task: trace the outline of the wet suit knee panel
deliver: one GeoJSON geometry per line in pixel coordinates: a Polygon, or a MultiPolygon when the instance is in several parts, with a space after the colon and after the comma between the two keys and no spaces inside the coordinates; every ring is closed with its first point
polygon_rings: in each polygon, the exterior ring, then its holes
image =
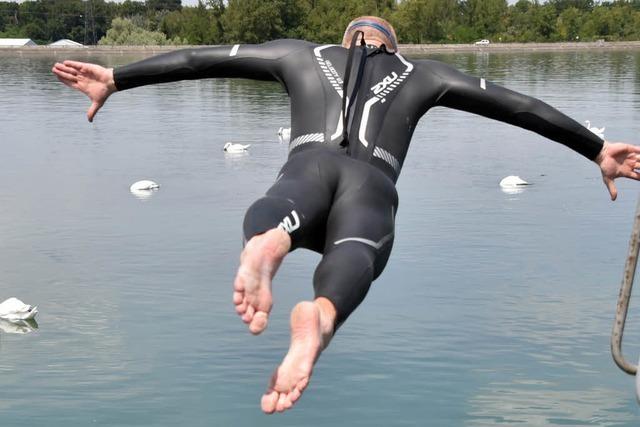
{"type": "Polygon", "coordinates": [[[376,252],[364,244],[353,242],[349,242],[340,245],[324,255],[322,260],[316,269],[313,282],[316,298],[321,297],[327,298],[335,307],[337,312],[336,327],[342,324],[364,299],[374,278],[376,252]]]}

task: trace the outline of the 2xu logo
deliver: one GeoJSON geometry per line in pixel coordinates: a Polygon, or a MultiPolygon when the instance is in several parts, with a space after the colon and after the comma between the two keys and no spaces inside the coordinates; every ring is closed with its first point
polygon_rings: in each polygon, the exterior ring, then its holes
{"type": "Polygon", "coordinates": [[[285,217],[278,227],[283,229],[290,234],[294,231],[300,228],[300,221],[297,213],[294,209],[290,215],[285,217]]]}
{"type": "Polygon", "coordinates": [[[391,75],[386,76],[382,81],[378,83],[370,89],[374,92],[375,96],[384,90],[392,83],[396,80],[398,79],[398,75],[394,72],[392,72],[391,75]]]}

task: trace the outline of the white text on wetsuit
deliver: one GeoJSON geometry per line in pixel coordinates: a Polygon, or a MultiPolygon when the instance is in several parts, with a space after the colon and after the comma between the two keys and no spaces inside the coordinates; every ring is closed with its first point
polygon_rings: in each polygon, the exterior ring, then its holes
{"type": "Polygon", "coordinates": [[[398,75],[394,72],[392,72],[391,75],[386,76],[382,81],[378,83],[370,89],[377,95],[384,90],[392,83],[396,80],[398,79],[398,75]]]}
{"type": "Polygon", "coordinates": [[[332,64],[329,60],[326,60],[325,62],[329,70],[339,84],[342,85],[343,83],[343,81],[339,75],[339,74],[332,64]]]}
{"type": "Polygon", "coordinates": [[[291,218],[292,216],[293,220],[288,216],[287,215],[279,225],[279,227],[284,229],[287,233],[291,234],[293,231],[297,230],[300,226],[300,221],[298,215],[294,209],[291,213],[291,218]]]}

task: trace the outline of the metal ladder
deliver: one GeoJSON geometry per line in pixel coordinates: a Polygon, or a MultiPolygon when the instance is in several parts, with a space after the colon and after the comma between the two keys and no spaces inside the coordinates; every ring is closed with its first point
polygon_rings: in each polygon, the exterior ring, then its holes
{"type": "Polygon", "coordinates": [[[626,361],[622,353],[622,340],[634,277],[636,269],[640,247],[640,199],[636,209],[633,227],[631,235],[628,255],[626,261],[624,273],[620,292],[617,305],[615,320],[612,333],[611,342],[611,349],[613,358],[618,367],[628,374],[636,376],[636,396],[640,403],[640,376],[636,375],[639,367],[626,361]]]}

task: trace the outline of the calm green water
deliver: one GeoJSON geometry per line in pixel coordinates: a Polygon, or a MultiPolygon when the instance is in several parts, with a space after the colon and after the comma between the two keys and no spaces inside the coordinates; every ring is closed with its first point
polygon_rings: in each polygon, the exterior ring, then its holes
{"type": "MultiPolygon", "coordinates": [[[[440,109],[430,112],[418,127],[399,185],[400,200],[395,248],[388,266],[362,306],[343,327],[317,365],[311,385],[296,408],[285,415],[264,416],[258,402],[271,372],[288,348],[288,314],[295,302],[312,297],[311,277],[318,255],[298,251],[289,256],[275,280],[275,305],[269,330],[259,338],[251,336],[236,316],[231,303],[231,286],[241,245],[240,227],[245,208],[264,192],[286,157],[287,147],[278,143],[276,129],[288,125],[289,106],[276,84],[226,80],[190,82],[136,89],[113,96],[92,125],[85,121],[86,99],[58,83],[49,71],[56,58],[0,53],[0,301],[13,295],[39,307],[38,330],[22,335],[0,332],[0,426],[400,426],[588,425],[637,426],[640,420],[632,379],[617,369],[609,356],[609,338],[638,190],[637,183],[619,183],[620,199],[611,204],[595,166],[566,148],[519,129],[463,113],[440,109]],[[142,201],[128,192],[129,184],[149,177],[163,185],[151,198],[142,201]],[[517,174],[534,184],[519,194],[506,194],[497,187],[501,177],[517,174]],[[249,154],[229,158],[221,150],[226,141],[251,142],[249,154]]],[[[543,99],[578,119],[605,127],[608,139],[640,142],[640,52],[595,53],[469,54],[437,56],[464,70],[543,99]]],[[[640,351],[640,305],[631,303],[624,352],[635,361],[640,351]]],[[[107,65],[126,63],[133,57],[90,57],[107,65]]]]}

